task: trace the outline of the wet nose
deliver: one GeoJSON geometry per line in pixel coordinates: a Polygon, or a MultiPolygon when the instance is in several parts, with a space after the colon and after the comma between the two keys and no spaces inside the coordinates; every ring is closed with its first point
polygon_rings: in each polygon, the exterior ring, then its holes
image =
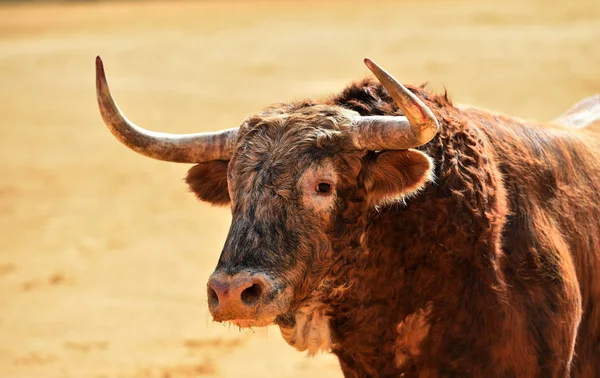
{"type": "Polygon", "coordinates": [[[217,273],[213,274],[209,280],[207,287],[209,304],[209,308],[213,315],[220,315],[225,320],[243,317],[245,312],[250,312],[255,309],[260,303],[264,303],[267,293],[271,288],[269,281],[264,277],[260,275],[253,275],[243,272],[232,275],[217,273]]]}

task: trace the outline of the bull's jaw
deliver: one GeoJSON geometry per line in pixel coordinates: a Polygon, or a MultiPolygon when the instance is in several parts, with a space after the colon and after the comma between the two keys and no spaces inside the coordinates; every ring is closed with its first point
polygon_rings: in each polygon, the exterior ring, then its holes
{"type": "Polygon", "coordinates": [[[325,315],[326,311],[326,306],[319,302],[312,301],[301,306],[293,316],[294,319],[288,322],[278,321],[281,333],[285,341],[290,345],[299,351],[307,351],[311,357],[320,351],[329,352],[332,346],[329,317],[325,315]]]}

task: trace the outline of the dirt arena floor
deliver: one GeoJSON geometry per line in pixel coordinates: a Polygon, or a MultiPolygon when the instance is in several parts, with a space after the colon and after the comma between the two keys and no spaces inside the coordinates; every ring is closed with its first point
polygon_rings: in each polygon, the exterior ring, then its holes
{"type": "Polygon", "coordinates": [[[0,378],[61,377],[88,378],[291,377],[341,377],[337,362],[330,354],[309,358],[286,345],[276,327],[246,331],[210,322],[204,287],[219,255],[230,220],[229,211],[197,203],[182,181],[188,166],[152,161],[127,150],[108,133],[97,112],[94,87],[94,57],[103,56],[111,86],[122,108],[137,124],[170,132],[189,132],[233,127],[268,103],[328,95],[368,73],[361,60],[368,55],[407,83],[429,82],[436,91],[446,87],[455,102],[470,103],[527,118],[550,120],[582,97],[600,92],[600,1],[436,1],[384,2],[301,1],[295,2],[116,2],[9,4],[0,5],[0,378]]]}

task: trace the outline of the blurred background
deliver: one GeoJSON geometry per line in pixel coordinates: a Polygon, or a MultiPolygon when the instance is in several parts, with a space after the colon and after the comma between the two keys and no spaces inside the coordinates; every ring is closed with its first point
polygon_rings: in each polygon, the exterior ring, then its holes
{"type": "Polygon", "coordinates": [[[600,92],[600,1],[505,0],[501,1],[459,0],[385,1],[166,1],[0,2],[0,377],[154,378],[217,377],[341,377],[337,361],[330,354],[309,358],[286,345],[276,327],[243,331],[211,322],[206,303],[205,284],[217,261],[230,221],[229,211],[197,202],[182,181],[189,166],[153,161],[127,150],[112,137],[100,119],[95,99],[94,56],[102,55],[113,92],[129,118],[148,128],[171,132],[193,132],[234,127],[269,103],[313,97],[322,98],[367,75],[362,59],[370,56],[405,83],[430,83],[430,88],[441,92],[445,86],[454,102],[477,105],[525,118],[548,121],[585,96],[600,92]]]}

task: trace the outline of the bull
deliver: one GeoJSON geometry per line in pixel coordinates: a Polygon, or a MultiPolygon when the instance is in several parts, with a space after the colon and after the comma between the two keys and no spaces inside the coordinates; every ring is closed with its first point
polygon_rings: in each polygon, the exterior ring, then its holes
{"type": "Polygon", "coordinates": [[[600,377],[600,142],[597,127],[590,125],[600,119],[600,95],[586,99],[552,123],[544,125],[469,106],[456,105],[445,95],[432,94],[423,87],[404,86],[369,58],[364,61],[376,78],[367,78],[326,99],[274,105],[247,119],[238,127],[218,132],[177,135],[148,131],[127,120],[114,101],[107,84],[101,58],[97,58],[97,97],[102,118],[114,136],[134,151],[159,160],[195,164],[187,173],[186,182],[200,200],[232,208],[232,223],[214,272],[207,283],[208,306],[214,320],[248,328],[277,324],[286,342],[309,355],[328,350],[338,356],[345,377],[600,377]]]}

